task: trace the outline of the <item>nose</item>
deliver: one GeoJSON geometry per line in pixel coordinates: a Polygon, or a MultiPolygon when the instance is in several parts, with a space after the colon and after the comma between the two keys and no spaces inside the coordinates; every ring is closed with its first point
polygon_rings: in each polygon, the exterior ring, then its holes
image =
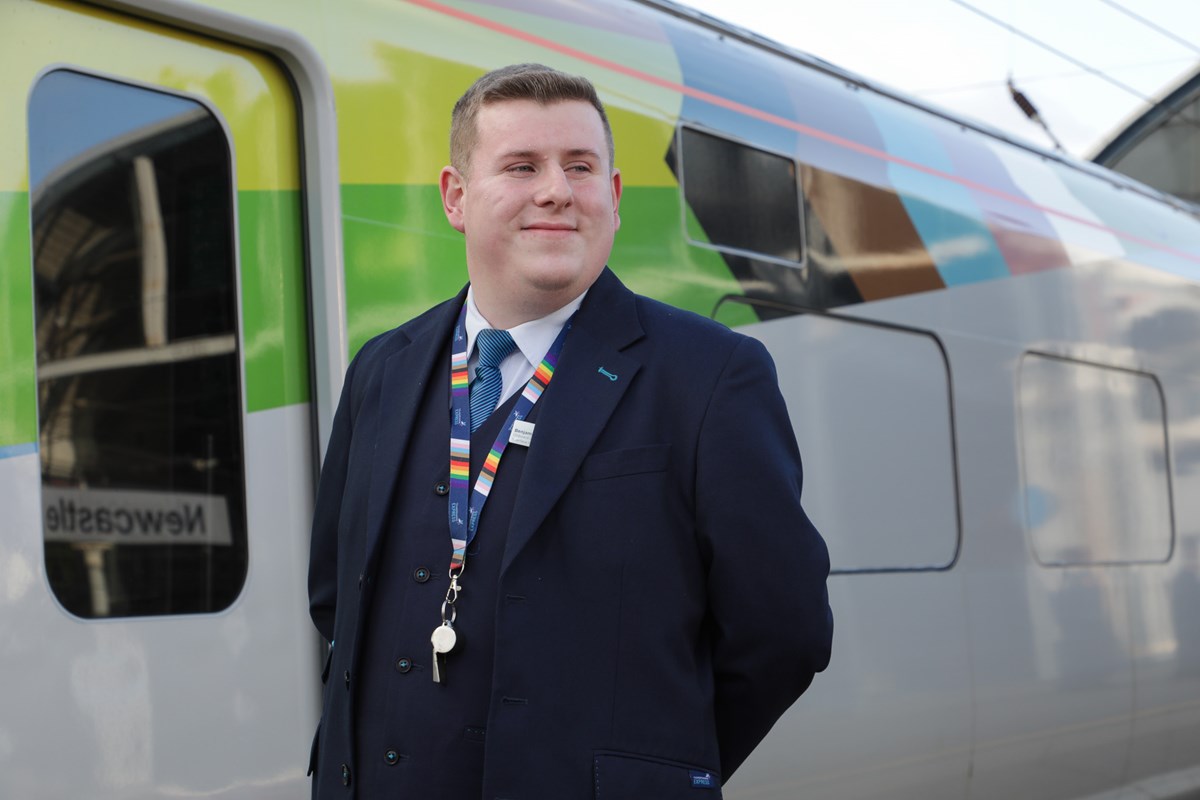
{"type": "Polygon", "coordinates": [[[561,167],[555,165],[543,170],[539,177],[534,199],[536,204],[540,206],[565,206],[571,203],[573,195],[567,175],[561,167]]]}

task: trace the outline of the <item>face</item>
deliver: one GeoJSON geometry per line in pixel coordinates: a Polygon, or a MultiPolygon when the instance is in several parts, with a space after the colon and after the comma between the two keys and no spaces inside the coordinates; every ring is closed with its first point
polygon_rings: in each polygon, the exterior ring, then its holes
{"type": "Polygon", "coordinates": [[[506,328],[548,314],[575,298],[591,285],[606,264],[619,223],[620,174],[608,163],[607,146],[600,115],[588,102],[564,101],[544,106],[526,99],[488,104],[477,115],[477,136],[465,177],[452,167],[443,168],[440,183],[445,213],[452,226],[465,234],[467,265],[477,305],[491,324],[506,328]]]}

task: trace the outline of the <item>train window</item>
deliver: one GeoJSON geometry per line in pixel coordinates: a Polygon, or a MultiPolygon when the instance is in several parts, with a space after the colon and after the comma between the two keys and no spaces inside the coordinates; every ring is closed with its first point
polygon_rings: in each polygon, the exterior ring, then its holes
{"type": "Polygon", "coordinates": [[[796,164],[790,159],[684,126],[680,131],[680,151],[682,155],[681,182],[689,214],[685,214],[685,233],[693,243],[799,265],[804,253],[796,164]]]}
{"type": "Polygon", "coordinates": [[[1019,369],[1020,431],[1025,522],[1036,558],[1041,564],[1059,566],[1087,564],[1163,561],[1170,557],[1173,535],[1170,480],[1168,472],[1164,402],[1159,383],[1148,374],[1027,352],[1019,369]]]}
{"type": "Polygon", "coordinates": [[[800,314],[738,328],[765,343],[775,360],[779,380],[805,464],[803,498],[806,511],[826,539],[834,572],[916,571],[948,568],[956,561],[960,539],[957,478],[948,365],[938,340],[928,333],[813,314],[800,314]]]}
{"type": "Polygon", "coordinates": [[[29,100],[30,181],[45,565],[50,586],[64,609],[85,618],[213,612],[231,605],[244,583],[247,561],[230,146],[221,124],[203,105],[189,99],[60,69],[39,79],[29,100]]]}

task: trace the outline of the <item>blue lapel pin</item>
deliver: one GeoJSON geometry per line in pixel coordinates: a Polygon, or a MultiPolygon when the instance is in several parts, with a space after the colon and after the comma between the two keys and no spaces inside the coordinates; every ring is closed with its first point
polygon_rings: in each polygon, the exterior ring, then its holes
{"type": "Polygon", "coordinates": [[[599,374],[603,375],[611,381],[618,381],[618,375],[609,372],[601,366],[598,370],[599,374]]]}

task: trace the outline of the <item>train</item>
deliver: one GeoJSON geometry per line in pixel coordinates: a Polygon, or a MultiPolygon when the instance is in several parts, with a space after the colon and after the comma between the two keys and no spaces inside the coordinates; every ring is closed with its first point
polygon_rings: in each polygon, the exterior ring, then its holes
{"type": "MultiPolygon", "coordinates": [[[[834,660],[722,790],[739,800],[1178,798],[1200,795],[1200,210],[1130,179],[949,114],[865,78],[667,0],[7,0],[0,9],[0,714],[0,798],[293,798],[305,795],[325,647],[307,618],[306,575],[314,484],[346,365],[364,341],[452,295],[467,281],[463,242],[442,217],[437,189],[453,102],[478,75],[503,64],[536,61],[592,79],[609,110],[624,187],[622,222],[609,264],[630,288],[758,337],[773,355],[805,464],[805,506],[831,549],[834,660]]],[[[779,13],[820,13],[820,4],[799,4],[779,13]]]]}

